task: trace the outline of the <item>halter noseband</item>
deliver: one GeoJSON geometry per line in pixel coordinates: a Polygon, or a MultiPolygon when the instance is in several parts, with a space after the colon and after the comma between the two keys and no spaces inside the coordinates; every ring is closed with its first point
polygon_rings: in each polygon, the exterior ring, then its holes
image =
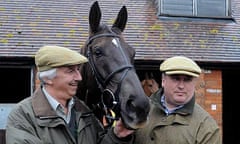
{"type": "MultiPolygon", "coordinates": [[[[87,42],[87,56],[89,60],[90,67],[91,67],[93,72],[95,76],[95,78],[99,88],[100,88],[102,94],[101,97],[101,103],[105,112],[105,115],[107,119],[108,125],[112,125],[114,121],[114,120],[119,119],[120,115],[120,105],[119,94],[122,82],[122,80],[126,77],[127,73],[133,66],[128,62],[126,57],[121,46],[122,45],[117,46],[123,56],[126,63],[126,64],[123,65],[118,67],[118,68],[109,74],[105,77],[101,76],[101,75],[97,70],[96,65],[93,60],[93,56],[92,52],[89,47],[89,46],[92,42],[94,40],[101,37],[115,37],[120,38],[119,36],[112,32],[113,33],[101,34],[100,34],[90,37],[88,41],[87,42]],[[118,86],[116,92],[115,90],[115,94],[112,90],[106,88],[108,84],[111,80],[115,74],[120,73],[118,72],[123,72],[118,82],[117,81],[118,86]],[[112,97],[112,105],[106,104],[106,100],[104,98],[104,94],[105,96],[107,95],[112,97]],[[110,111],[112,110],[116,113],[116,117],[113,117],[110,111]]],[[[119,40],[117,38],[117,40],[119,44],[119,40]]]]}

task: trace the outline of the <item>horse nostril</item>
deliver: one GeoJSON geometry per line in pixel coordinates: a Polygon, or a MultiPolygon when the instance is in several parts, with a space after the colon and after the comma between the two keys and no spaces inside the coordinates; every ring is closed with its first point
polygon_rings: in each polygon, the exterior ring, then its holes
{"type": "Polygon", "coordinates": [[[134,102],[132,101],[134,100],[128,100],[127,103],[127,109],[130,113],[131,112],[136,110],[136,106],[134,102]]]}
{"type": "Polygon", "coordinates": [[[127,112],[131,115],[133,114],[137,116],[137,117],[141,117],[143,118],[147,116],[150,109],[150,107],[148,99],[141,99],[141,101],[138,97],[138,99],[134,99],[128,100],[126,104],[127,104],[127,112]]]}

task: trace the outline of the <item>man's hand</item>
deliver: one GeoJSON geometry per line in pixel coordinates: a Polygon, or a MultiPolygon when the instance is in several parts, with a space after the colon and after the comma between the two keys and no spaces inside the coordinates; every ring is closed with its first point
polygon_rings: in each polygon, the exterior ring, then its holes
{"type": "Polygon", "coordinates": [[[117,121],[115,126],[114,129],[114,133],[118,138],[122,138],[126,137],[134,132],[134,130],[130,130],[126,128],[125,127],[121,120],[121,119],[117,121]]]}

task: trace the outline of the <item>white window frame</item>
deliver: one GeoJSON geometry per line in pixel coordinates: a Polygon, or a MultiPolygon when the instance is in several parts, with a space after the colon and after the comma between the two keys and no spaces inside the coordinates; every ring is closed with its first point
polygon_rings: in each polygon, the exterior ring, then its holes
{"type": "MultiPolygon", "coordinates": [[[[230,0],[225,0],[226,4],[225,5],[225,16],[213,16],[207,15],[203,16],[202,14],[202,16],[198,15],[197,10],[198,5],[197,5],[199,0],[192,0],[192,10],[193,8],[192,14],[188,15],[181,14],[177,13],[168,13],[164,11],[164,7],[163,2],[165,1],[169,1],[167,0],[157,0],[158,4],[158,16],[171,16],[188,17],[199,17],[216,18],[231,18],[231,5],[230,0]]],[[[180,2],[183,0],[178,0],[178,2],[180,2]]]]}

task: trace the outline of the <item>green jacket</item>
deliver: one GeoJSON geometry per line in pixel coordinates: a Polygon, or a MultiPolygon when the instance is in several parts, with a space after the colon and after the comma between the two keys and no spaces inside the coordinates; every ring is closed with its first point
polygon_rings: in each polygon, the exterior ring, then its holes
{"type": "Polygon", "coordinates": [[[17,104],[15,108],[11,112],[8,117],[8,120],[6,128],[6,143],[9,144],[98,144],[96,143],[113,144],[125,143],[127,144],[132,142],[132,138],[130,141],[122,141],[116,137],[113,133],[111,128],[107,133],[104,129],[101,123],[96,118],[87,106],[81,101],[74,97],[75,101],[75,105],[74,108],[76,112],[76,123],[77,127],[76,131],[77,135],[77,141],[74,137],[70,131],[67,127],[65,121],[61,117],[57,116],[55,112],[51,107],[43,93],[39,88],[33,95],[34,96],[29,97],[17,104]]]}
{"type": "Polygon", "coordinates": [[[138,130],[136,134],[135,144],[222,144],[222,140],[219,127],[214,119],[199,105],[195,103],[195,97],[192,98],[192,100],[174,113],[167,116],[163,111],[163,107],[160,102],[162,90],[161,89],[150,97],[151,101],[150,121],[146,127],[138,130]]]}

